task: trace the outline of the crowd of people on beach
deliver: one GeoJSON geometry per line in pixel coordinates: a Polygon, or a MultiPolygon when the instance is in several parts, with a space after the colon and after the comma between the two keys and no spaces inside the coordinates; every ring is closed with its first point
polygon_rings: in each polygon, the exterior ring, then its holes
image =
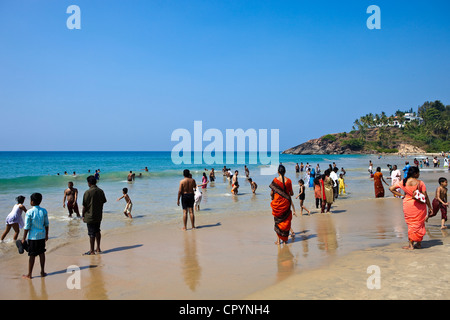
{"type": "MultiPolygon", "coordinates": [[[[433,201],[428,196],[425,185],[419,178],[421,165],[429,166],[428,158],[421,162],[415,160],[413,166],[406,161],[402,173],[396,165],[387,164],[390,174],[391,186],[385,181],[380,166],[373,173],[373,162],[369,162],[369,175],[373,178],[376,198],[385,197],[383,183],[387,185],[394,196],[403,199],[403,209],[408,231],[409,244],[406,249],[419,249],[425,232],[425,222],[441,210],[441,229],[446,228],[448,202],[447,197],[447,178],[440,177],[433,201]]],[[[28,273],[22,277],[31,279],[36,256],[40,257],[41,276],[45,276],[45,244],[48,239],[49,225],[47,210],[41,207],[42,194],[36,192],[30,196],[31,209],[27,210],[24,204],[25,196],[18,196],[11,212],[6,219],[6,227],[1,237],[1,242],[10,231],[14,230],[14,238],[20,254],[27,250],[29,256],[28,273]],[[25,230],[22,239],[17,239],[21,228],[25,230]],[[25,212],[25,220],[21,219],[25,212]]],[[[323,173],[319,165],[313,167],[308,163],[295,164],[296,177],[303,175],[298,181],[299,191],[294,200],[299,200],[301,217],[304,211],[311,216],[311,212],[304,204],[308,187],[313,189],[316,209],[320,209],[321,213],[330,213],[331,206],[339,197],[346,194],[345,169],[340,168],[333,162],[323,173]]],[[[100,225],[102,220],[103,206],[107,201],[104,192],[97,185],[100,178],[100,170],[96,170],[95,174],[87,177],[88,188],[83,195],[81,215],[77,203],[78,191],[70,180],[64,192],[63,207],[67,207],[70,218],[74,213],[87,224],[90,248],[84,255],[91,255],[101,253],[100,245],[101,239],[100,225]]],[[[286,167],[281,163],[278,168],[278,176],[274,178],[270,185],[271,207],[274,220],[274,230],[277,236],[276,244],[288,243],[289,237],[296,238],[291,225],[293,216],[297,216],[293,199],[294,195],[292,180],[286,177],[286,167]]],[[[189,214],[192,229],[196,229],[194,211],[200,210],[203,190],[207,188],[208,184],[216,180],[214,168],[209,171],[209,180],[205,167],[201,183],[197,184],[188,168],[183,171],[183,178],[179,184],[177,203],[183,209],[183,230],[187,230],[187,222],[189,214]]],[[[228,179],[232,195],[236,196],[239,192],[239,170],[232,171],[224,165],[222,172],[224,179],[228,179]]],[[[116,201],[125,200],[124,215],[132,220],[132,202],[127,188],[122,188],[122,194],[116,201]]],[[[244,173],[254,195],[258,187],[250,176],[249,168],[245,164],[244,173]]],[[[127,177],[127,182],[133,182],[136,176],[131,170],[127,177]]],[[[149,172],[147,166],[144,171],[149,172]]]]}
{"type": "MultiPolygon", "coordinates": [[[[13,238],[20,254],[23,254],[26,250],[29,256],[28,267],[28,273],[22,277],[31,280],[36,257],[39,257],[41,270],[40,275],[46,277],[45,266],[45,261],[46,243],[49,237],[49,224],[48,213],[46,209],[40,206],[43,198],[42,193],[33,193],[30,197],[30,205],[31,207],[28,211],[24,205],[25,199],[24,195],[16,197],[16,204],[6,219],[6,227],[4,232],[1,237],[2,242],[11,229],[15,230],[13,238]],[[22,227],[24,231],[22,239],[18,239],[19,233],[22,227]],[[22,213],[25,213],[25,219],[22,218],[22,213]]],[[[83,219],[87,226],[90,248],[84,255],[92,255],[97,253],[101,253],[100,245],[101,239],[101,232],[100,228],[103,215],[103,206],[107,201],[104,192],[97,185],[98,177],[91,175],[87,177],[87,182],[89,189],[83,194],[81,217],[77,204],[78,190],[73,187],[73,182],[68,182],[68,188],[64,191],[63,208],[67,204],[70,218],[74,211],[77,216],[83,219]]],[[[124,195],[118,199],[125,198],[127,201],[128,213],[131,217],[131,209],[129,200],[126,196],[126,187],[123,190],[124,195]]]]}
{"type": "MultiPolygon", "coordinates": [[[[329,214],[332,205],[340,195],[346,195],[346,186],[344,178],[346,172],[344,168],[339,169],[334,161],[323,173],[318,163],[316,167],[312,167],[308,162],[306,165],[296,163],[295,170],[297,177],[304,173],[304,177],[298,180],[299,188],[298,194],[294,199],[299,199],[300,209],[300,214],[302,217],[304,209],[309,216],[312,212],[304,206],[307,187],[314,188],[314,196],[316,209],[320,208],[320,212],[329,214]]],[[[295,234],[291,226],[292,216],[297,216],[294,203],[291,199],[294,195],[292,181],[285,176],[286,170],[284,165],[280,164],[278,168],[278,177],[274,178],[270,185],[271,193],[271,206],[275,224],[274,230],[275,230],[277,237],[275,244],[279,245],[283,243],[288,243],[290,237],[295,239],[295,234]]]]}
{"type": "MultiPolygon", "coordinates": [[[[425,183],[419,179],[420,174],[420,170],[423,166],[430,167],[428,157],[423,160],[419,160],[415,157],[412,166],[407,160],[401,172],[396,165],[387,164],[390,174],[387,179],[391,179],[391,186],[386,182],[381,171],[381,167],[377,167],[374,174],[372,161],[369,162],[369,173],[374,182],[375,198],[383,198],[385,195],[383,183],[387,185],[390,191],[395,197],[403,199],[403,209],[406,223],[408,227],[408,231],[409,245],[403,248],[408,249],[420,248],[423,237],[426,233],[425,224],[430,217],[436,216],[439,211],[441,212],[441,229],[446,229],[447,213],[448,204],[447,195],[447,189],[448,183],[445,177],[439,178],[433,201],[430,201],[425,183]]],[[[433,158],[434,168],[438,168],[440,160],[435,157],[433,158]]],[[[445,166],[448,167],[448,159],[444,158],[445,166]]]]}

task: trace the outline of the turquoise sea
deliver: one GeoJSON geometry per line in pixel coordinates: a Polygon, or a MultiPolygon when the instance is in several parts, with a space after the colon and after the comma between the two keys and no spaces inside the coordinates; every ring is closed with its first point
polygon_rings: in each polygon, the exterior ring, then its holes
{"type": "MultiPolygon", "coordinates": [[[[227,168],[239,171],[240,190],[237,196],[231,195],[229,182],[222,174],[223,164],[173,164],[170,152],[0,152],[0,221],[4,221],[15,203],[15,199],[19,194],[26,197],[25,206],[29,209],[29,196],[36,191],[44,195],[41,206],[48,210],[50,223],[50,238],[59,243],[67,242],[74,238],[86,237],[86,226],[81,220],[68,218],[67,209],[63,208],[63,193],[69,181],[74,182],[74,187],[78,189],[80,212],[83,193],[88,189],[86,178],[100,168],[100,178],[99,187],[103,189],[109,202],[105,203],[102,231],[124,228],[134,225],[175,224],[181,225],[182,209],[176,203],[179,183],[184,169],[190,169],[195,179],[200,182],[205,168],[209,171],[213,166],[216,172],[216,181],[209,184],[207,189],[203,191],[201,210],[197,215],[200,220],[202,215],[215,215],[219,216],[234,215],[238,213],[255,214],[271,214],[270,205],[269,185],[274,176],[261,175],[260,170],[264,165],[247,163],[252,179],[259,185],[255,195],[251,192],[249,183],[245,179],[244,164],[226,163],[227,168]],[[133,221],[123,216],[124,200],[116,201],[121,195],[124,187],[129,188],[129,195],[133,203],[133,221]],[[127,182],[127,175],[130,170],[137,174],[134,183],[127,182]],[[143,171],[148,166],[149,172],[143,171]]],[[[402,169],[405,160],[395,156],[379,158],[373,155],[320,155],[302,156],[279,154],[279,160],[287,167],[286,177],[293,179],[294,191],[298,192],[297,182],[305,173],[295,174],[295,163],[308,163],[314,168],[318,163],[323,171],[334,161],[339,168],[345,168],[348,195],[338,201],[350,201],[360,199],[373,198],[373,185],[367,173],[370,159],[377,166],[382,167],[384,174],[388,175],[386,164],[396,164],[402,169]]],[[[305,204],[312,209],[314,205],[313,188],[307,190],[305,204]]],[[[15,252],[15,246],[1,244],[0,249],[0,256],[15,252]]],[[[12,230],[5,240],[5,244],[12,242],[12,230]]]]}

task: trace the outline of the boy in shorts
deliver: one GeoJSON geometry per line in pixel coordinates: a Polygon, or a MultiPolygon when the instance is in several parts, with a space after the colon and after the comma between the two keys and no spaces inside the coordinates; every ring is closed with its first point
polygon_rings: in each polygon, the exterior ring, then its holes
{"type": "Polygon", "coordinates": [[[39,193],[33,193],[30,198],[30,205],[33,207],[26,212],[24,226],[24,233],[22,243],[23,245],[25,243],[28,236],[28,253],[29,257],[28,274],[23,276],[23,278],[30,279],[32,278],[32,272],[36,256],[39,256],[41,269],[41,277],[46,277],[45,268],[45,250],[46,252],[45,244],[48,239],[49,225],[47,210],[39,206],[42,200],[42,195],[39,193]]]}
{"type": "Polygon", "coordinates": [[[132,219],[131,211],[132,209],[132,203],[130,198],[128,194],[128,190],[127,188],[123,188],[123,196],[117,199],[117,201],[119,201],[124,198],[126,202],[126,205],[124,209],[124,215],[132,219]]]}
{"type": "Polygon", "coordinates": [[[436,214],[440,209],[441,213],[441,229],[446,229],[447,227],[445,224],[447,220],[447,208],[449,204],[447,198],[447,192],[448,182],[446,178],[442,177],[438,179],[439,186],[436,190],[435,197],[432,203],[433,209],[433,213],[436,214]]]}

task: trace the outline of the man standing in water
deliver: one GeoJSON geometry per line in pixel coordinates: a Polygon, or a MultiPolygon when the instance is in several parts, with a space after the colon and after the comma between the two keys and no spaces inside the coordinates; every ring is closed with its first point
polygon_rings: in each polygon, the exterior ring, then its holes
{"type": "Polygon", "coordinates": [[[96,184],[98,182],[94,176],[89,176],[87,179],[89,189],[84,193],[83,202],[82,214],[83,220],[87,225],[88,233],[90,240],[90,251],[86,252],[85,255],[92,255],[96,253],[101,253],[100,244],[101,237],[100,228],[101,223],[102,219],[103,205],[107,202],[105,195],[102,189],[98,188],[96,184]],[[97,247],[95,251],[94,249],[95,241],[97,243],[97,247]]]}
{"type": "Polygon", "coordinates": [[[190,172],[187,168],[183,172],[184,180],[183,178],[180,182],[177,201],[177,205],[180,206],[180,197],[183,211],[183,223],[184,225],[183,230],[187,230],[187,212],[189,211],[190,218],[192,229],[195,229],[195,223],[194,210],[193,210],[195,199],[194,194],[194,190],[197,188],[195,180],[190,177],[190,172]]]}
{"type": "Polygon", "coordinates": [[[65,208],[66,202],[67,199],[67,207],[69,214],[68,216],[71,218],[74,211],[76,213],[77,217],[80,217],[79,211],[77,203],[78,194],[78,190],[77,189],[73,187],[73,182],[68,182],[68,187],[64,192],[63,204],[63,208],[65,208]]]}

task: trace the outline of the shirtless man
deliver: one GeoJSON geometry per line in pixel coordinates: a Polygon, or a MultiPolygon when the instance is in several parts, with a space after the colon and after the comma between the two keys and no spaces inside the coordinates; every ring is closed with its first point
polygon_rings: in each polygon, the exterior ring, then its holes
{"type": "Polygon", "coordinates": [[[238,182],[238,170],[235,170],[235,173],[232,177],[232,184],[236,184],[234,183],[238,182]]]}
{"type": "Polygon", "coordinates": [[[130,183],[134,181],[135,179],[135,174],[131,171],[130,171],[127,177],[127,181],[130,183]]]}
{"type": "Polygon", "coordinates": [[[252,182],[252,178],[249,178],[248,180],[251,186],[251,189],[254,195],[256,193],[257,185],[253,180],[252,182]]]}
{"type": "Polygon", "coordinates": [[[67,199],[67,206],[69,214],[68,216],[71,218],[74,211],[77,215],[77,217],[80,217],[79,211],[77,203],[78,191],[77,189],[73,187],[73,182],[68,182],[68,187],[64,192],[63,204],[63,208],[65,208],[66,203],[65,205],[67,199]]]}
{"type": "Polygon", "coordinates": [[[177,205],[180,206],[180,197],[183,211],[183,223],[184,225],[183,230],[187,230],[187,212],[189,211],[190,218],[192,229],[195,229],[195,224],[194,209],[193,211],[195,201],[194,192],[197,186],[195,180],[190,177],[190,172],[187,168],[183,172],[184,180],[183,178],[180,182],[177,201],[177,205]]]}

